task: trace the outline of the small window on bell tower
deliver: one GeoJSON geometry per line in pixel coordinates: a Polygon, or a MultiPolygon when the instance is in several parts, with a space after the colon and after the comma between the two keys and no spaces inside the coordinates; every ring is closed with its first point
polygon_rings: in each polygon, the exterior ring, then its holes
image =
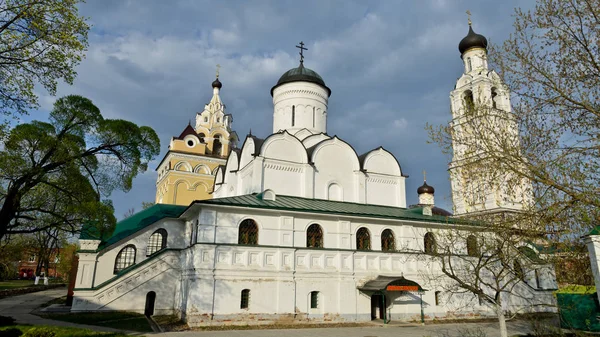
{"type": "Polygon", "coordinates": [[[493,108],[497,108],[497,101],[498,97],[497,90],[495,87],[491,89],[491,96],[492,104],[493,108]]]}
{"type": "Polygon", "coordinates": [[[295,105],[293,105],[292,108],[292,115],[291,126],[293,127],[295,124],[295,105]]]}
{"type": "Polygon", "coordinates": [[[471,58],[467,58],[467,72],[470,72],[472,69],[472,65],[471,58]]]}

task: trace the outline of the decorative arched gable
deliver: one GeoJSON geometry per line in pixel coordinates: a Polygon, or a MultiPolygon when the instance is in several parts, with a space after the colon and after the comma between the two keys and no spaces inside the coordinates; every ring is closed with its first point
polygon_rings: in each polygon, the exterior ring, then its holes
{"type": "Polygon", "coordinates": [[[322,141],[312,148],[310,160],[318,167],[324,165],[331,165],[335,167],[356,171],[360,170],[360,166],[358,157],[355,151],[349,144],[335,136],[333,137],[322,141]],[[342,162],[336,161],[339,159],[346,159],[342,162]],[[344,167],[344,164],[349,164],[349,167],[344,167]]]}
{"type": "Polygon", "coordinates": [[[257,151],[253,137],[247,137],[242,147],[242,148],[240,156],[238,169],[242,169],[252,161],[257,151]]]}
{"type": "Polygon", "coordinates": [[[327,140],[332,138],[323,133],[319,133],[321,134],[316,134],[308,137],[302,140],[303,145],[308,149],[309,148],[317,144],[322,141],[327,140]]]}
{"type": "Polygon", "coordinates": [[[264,140],[259,154],[263,157],[278,160],[300,163],[307,163],[308,161],[306,149],[299,139],[290,134],[286,131],[282,131],[284,132],[273,134],[264,140]]]}
{"type": "Polygon", "coordinates": [[[176,171],[193,172],[192,166],[187,162],[183,161],[181,161],[176,164],[175,163],[174,170],[176,171]]]}
{"type": "Polygon", "coordinates": [[[226,166],[228,170],[233,171],[237,170],[239,169],[240,151],[237,149],[232,149],[227,160],[226,166]]]}
{"type": "Polygon", "coordinates": [[[402,173],[400,165],[394,155],[382,147],[378,148],[370,151],[360,157],[361,161],[361,168],[367,172],[384,174],[396,176],[401,176],[402,173]]]}
{"type": "Polygon", "coordinates": [[[302,140],[313,135],[314,133],[309,130],[305,128],[303,128],[295,133],[294,135],[297,139],[302,140]]]}
{"type": "Polygon", "coordinates": [[[210,169],[207,165],[203,164],[199,164],[194,168],[194,172],[197,173],[209,175],[211,174],[211,170],[210,169]]]}

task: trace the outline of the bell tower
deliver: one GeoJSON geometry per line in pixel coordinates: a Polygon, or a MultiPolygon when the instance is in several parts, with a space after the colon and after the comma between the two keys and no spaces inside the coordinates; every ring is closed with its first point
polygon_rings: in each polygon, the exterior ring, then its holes
{"type": "Polygon", "coordinates": [[[531,200],[531,185],[529,181],[519,180],[515,183],[515,176],[496,168],[497,163],[492,156],[509,151],[520,151],[517,121],[511,111],[509,90],[496,72],[488,68],[487,57],[487,38],[474,32],[469,18],[469,32],[460,42],[458,46],[464,66],[463,74],[457,81],[455,88],[450,94],[452,117],[450,124],[452,139],[453,157],[449,167],[454,208],[454,215],[481,212],[519,211],[531,200]]]}
{"type": "Polygon", "coordinates": [[[209,103],[205,105],[204,110],[197,113],[194,125],[190,122],[180,135],[171,139],[167,153],[157,168],[158,173],[156,199],[156,203],[161,203],[183,205],[188,205],[195,200],[200,200],[212,198],[216,169],[221,165],[225,165],[229,153],[236,145],[238,138],[236,132],[231,129],[232,115],[225,113],[225,106],[220,99],[220,92],[222,85],[219,79],[219,65],[217,65],[216,79],[212,83],[213,95],[209,103]]]}

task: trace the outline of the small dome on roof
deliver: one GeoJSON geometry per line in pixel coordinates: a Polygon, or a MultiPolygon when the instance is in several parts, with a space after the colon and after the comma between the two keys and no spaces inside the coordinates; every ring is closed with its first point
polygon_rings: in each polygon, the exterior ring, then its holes
{"type": "Polygon", "coordinates": [[[218,89],[222,88],[222,84],[217,77],[216,80],[212,82],[212,87],[215,88],[220,88],[218,89]]]}
{"type": "Polygon", "coordinates": [[[424,184],[417,189],[417,192],[419,195],[425,193],[434,194],[434,190],[435,191],[433,187],[428,185],[425,181],[424,184]]]}
{"type": "Polygon", "coordinates": [[[308,68],[304,67],[303,63],[300,63],[299,67],[290,69],[282,75],[275,86],[271,90],[271,95],[273,95],[273,90],[277,87],[281,85],[286,83],[297,82],[309,82],[317,84],[323,87],[328,91],[328,95],[331,95],[331,90],[326,86],[324,81],[320,75],[316,72],[308,68]]]}
{"type": "Polygon", "coordinates": [[[461,54],[462,54],[469,49],[479,47],[477,48],[482,48],[486,49],[488,44],[487,39],[482,35],[475,33],[469,24],[469,31],[467,35],[460,42],[458,47],[461,54]]]}

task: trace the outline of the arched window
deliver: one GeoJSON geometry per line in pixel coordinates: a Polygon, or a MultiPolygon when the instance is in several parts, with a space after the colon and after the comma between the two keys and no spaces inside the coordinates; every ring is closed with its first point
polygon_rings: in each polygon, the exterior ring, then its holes
{"type": "Polygon", "coordinates": [[[135,264],[136,253],[136,249],[134,245],[128,245],[121,250],[117,255],[116,260],[115,258],[114,274],[118,273],[124,269],[134,264],[135,264]]]}
{"type": "Polygon", "coordinates": [[[371,250],[370,234],[367,228],[363,227],[362,227],[357,231],[356,238],[356,246],[357,250],[371,250]]]}
{"type": "Polygon", "coordinates": [[[238,240],[238,244],[251,245],[258,245],[258,227],[254,220],[250,219],[246,219],[241,223],[239,227],[238,240]]]}
{"type": "Polygon", "coordinates": [[[161,229],[156,230],[150,237],[148,241],[147,252],[147,256],[149,256],[165,248],[166,248],[167,240],[167,234],[166,230],[161,228],[161,229]]]}
{"type": "Polygon", "coordinates": [[[199,133],[198,135],[200,143],[204,143],[205,140],[203,139],[206,137],[204,133],[199,133]]]}
{"type": "Polygon", "coordinates": [[[245,289],[241,291],[241,299],[240,308],[243,309],[248,309],[249,307],[250,291],[249,289],[245,289]]]}
{"type": "Polygon", "coordinates": [[[321,226],[317,224],[313,224],[308,227],[307,232],[307,247],[319,248],[323,248],[323,232],[321,226]]]}
{"type": "Polygon", "coordinates": [[[493,108],[497,108],[497,103],[498,95],[497,90],[494,86],[491,90],[491,96],[492,104],[493,108]]]}
{"type": "Polygon", "coordinates": [[[473,235],[469,235],[467,238],[467,243],[466,241],[467,247],[467,254],[470,256],[475,257],[479,255],[479,249],[477,241],[477,238],[473,235]]]}
{"type": "Polygon", "coordinates": [[[312,124],[313,128],[315,127],[316,113],[316,109],[317,108],[313,107],[313,122],[312,124]]]}
{"type": "Polygon", "coordinates": [[[213,149],[212,153],[216,155],[221,155],[222,144],[221,143],[221,137],[220,135],[216,135],[214,136],[213,145],[213,149]]]}
{"type": "Polygon", "coordinates": [[[472,63],[471,58],[467,58],[467,72],[470,72],[472,69],[472,63]]]}
{"type": "Polygon", "coordinates": [[[441,292],[442,291],[436,291],[435,294],[435,305],[437,306],[441,304],[440,298],[441,292]]]}
{"type": "Polygon", "coordinates": [[[317,309],[318,307],[319,292],[317,291],[312,291],[310,294],[310,308],[313,309],[317,309]]]}
{"type": "Polygon", "coordinates": [[[434,236],[432,232],[427,232],[424,237],[424,249],[425,253],[430,254],[436,254],[437,252],[436,241],[434,236]]]}
{"type": "Polygon", "coordinates": [[[295,124],[295,105],[292,105],[292,115],[291,126],[293,127],[295,124]]]}
{"type": "Polygon", "coordinates": [[[525,275],[525,274],[520,262],[517,260],[515,260],[514,263],[514,271],[516,276],[520,279],[524,281],[525,275]]]}
{"type": "Polygon", "coordinates": [[[466,110],[468,111],[472,111],[474,107],[474,100],[472,91],[468,90],[464,92],[464,105],[466,110]]]}
{"type": "Polygon", "coordinates": [[[208,122],[208,117],[204,117],[204,122],[208,122]]]}
{"type": "Polygon", "coordinates": [[[536,283],[536,288],[541,289],[542,287],[541,282],[540,273],[538,269],[536,269],[534,270],[536,283]]]}
{"type": "Polygon", "coordinates": [[[382,232],[381,239],[381,243],[382,251],[395,251],[395,240],[394,235],[391,229],[387,229],[382,232]]]}

